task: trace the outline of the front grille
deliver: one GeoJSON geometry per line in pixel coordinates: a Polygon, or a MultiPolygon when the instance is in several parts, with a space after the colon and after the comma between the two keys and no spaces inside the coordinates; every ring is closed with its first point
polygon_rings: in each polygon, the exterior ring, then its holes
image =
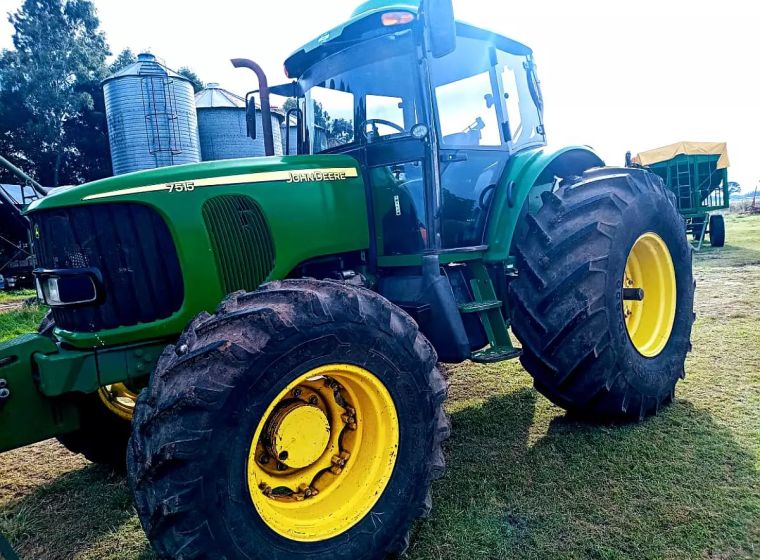
{"type": "Polygon", "coordinates": [[[226,195],[210,199],[203,205],[203,218],[212,243],[223,287],[227,294],[240,290],[255,291],[268,277],[275,267],[275,250],[270,228],[260,207],[250,196],[226,195]]]}
{"type": "Polygon", "coordinates": [[[49,269],[97,268],[102,274],[107,297],[102,305],[90,307],[59,309],[53,311],[56,326],[68,331],[88,333],[152,322],[169,317],[181,308],[184,298],[184,287],[180,264],[170,231],[162,218],[151,208],[139,204],[113,203],[42,211],[31,214],[34,230],[34,247],[39,267],[49,269]]]}

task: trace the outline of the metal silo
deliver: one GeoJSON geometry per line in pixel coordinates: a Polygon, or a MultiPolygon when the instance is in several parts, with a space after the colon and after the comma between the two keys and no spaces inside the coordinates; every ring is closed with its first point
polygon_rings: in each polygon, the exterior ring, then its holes
{"type": "MultiPolygon", "coordinates": [[[[263,126],[261,112],[257,110],[257,139],[253,140],[247,136],[245,99],[220,87],[218,83],[209,83],[207,88],[195,95],[202,160],[207,161],[265,156],[265,150],[263,136],[263,126]]],[[[274,137],[275,155],[282,156],[281,126],[284,116],[273,110],[272,125],[274,137]]]]}
{"type": "Polygon", "coordinates": [[[108,77],[103,84],[114,175],[174,165],[200,162],[200,154],[193,88],[189,80],[168,69],[152,55],[147,53],[138,55],[137,62],[108,77]]]}

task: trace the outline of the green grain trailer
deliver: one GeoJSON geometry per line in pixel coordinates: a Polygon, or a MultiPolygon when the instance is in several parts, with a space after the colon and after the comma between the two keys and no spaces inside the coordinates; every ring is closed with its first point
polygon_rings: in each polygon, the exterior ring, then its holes
{"type": "Polygon", "coordinates": [[[723,216],[712,212],[729,208],[730,200],[728,181],[728,167],[730,166],[726,143],[682,142],[638,154],[632,163],[644,166],[660,177],[666,185],[676,196],[679,211],[686,221],[687,228],[700,250],[707,233],[712,247],[722,247],[725,243],[725,226],[723,216]]]}
{"type": "Polygon", "coordinates": [[[139,517],[158,556],[175,559],[378,559],[405,551],[413,521],[430,513],[430,483],[444,473],[443,443],[451,429],[443,408],[447,387],[437,362],[497,362],[520,357],[539,391],[560,406],[592,420],[640,420],[672,401],[690,347],[694,292],[692,254],[674,198],[657,176],[644,169],[610,168],[587,146],[547,148],[543,98],[532,49],[506,37],[456,21],[450,0],[426,0],[422,3],[373,0],[362,5],[349,20],[302,47],[285,61],[288,83],[270,88],[262,69],[247,59],[233,62],[258,73],[267,157],[202,163],[145,171],[55,191],[27,208],[39,268],[35,272],[40,298],[54,309],[39,333],[0,344],[0,449],[10,449],[52,437],[97,462],[126,465],[139,517]],[[269,93],[292,97],[298,156],[274,156],[269,93]],[[523,347],[513,346],[509,327],[523,347]]]}

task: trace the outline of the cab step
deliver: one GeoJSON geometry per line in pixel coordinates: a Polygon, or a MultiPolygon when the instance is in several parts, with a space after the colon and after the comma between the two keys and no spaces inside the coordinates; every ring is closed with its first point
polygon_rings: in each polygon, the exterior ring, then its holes
{"type": "Polygon", "coordinates": [[[478,301],[461,304],[458,306],[461,313],[467,314],[470,313],[479,313],[493,309],[497,309],[502,307],[502,301],[490,300],[492,301],[478,301]]]}
{"type": "Polygon", "coordinates": [[[487,349],[475,352],[472,354],[471,361],[475,363],[484,364],[489,364],[501,362],[519,358],[523,353],[522,348],[508,347],[492,347],[487,349]]]}

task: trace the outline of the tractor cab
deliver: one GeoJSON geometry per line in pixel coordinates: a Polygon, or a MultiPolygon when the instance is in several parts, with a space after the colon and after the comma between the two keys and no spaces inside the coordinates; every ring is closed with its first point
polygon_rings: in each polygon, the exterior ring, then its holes
{"type": "Polygon", "coordinates": [[[483,247],[491,200],[511,154],[519,150],[545,145],[541,93],[531,49],[515,41],[460,22],[447,29],[445,15],[439,24],[434,20],[442,11],[432,4],[427,15],[414,5],[374,1],[361,5],[348,22],[318,38],[289,57],[285,64],[286,74],[297,81],[269,89],[273,93],[297,99],[298,145],[299,154],[349,154],[359,161],[367,179],[370,222],[374,227],[374,248],[380,265],[402,265],[411,262],[407,257],[428,251],[445,252],[483,247]]]}

